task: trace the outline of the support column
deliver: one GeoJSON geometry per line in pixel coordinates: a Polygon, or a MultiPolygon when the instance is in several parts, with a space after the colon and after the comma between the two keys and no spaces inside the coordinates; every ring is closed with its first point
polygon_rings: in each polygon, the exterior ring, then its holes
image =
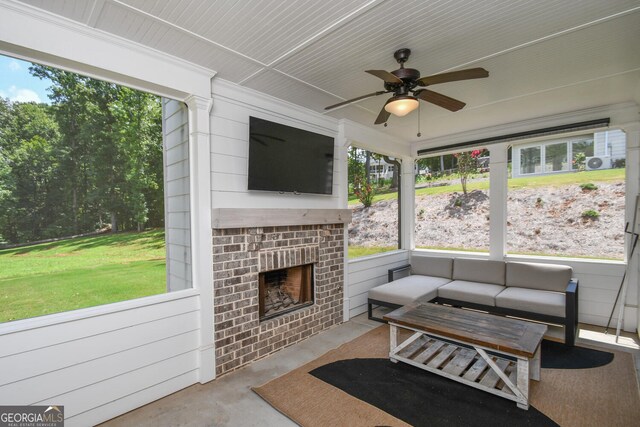
{"type": "Polygon", "coordinates": [[[493,260],[503,260],[506,253],[507,221],[507,207],[508,159],[508,143],[500,143],[490,145],[490,226],[489,258],[493,260]]]}
{"type": "Polygon", "coordinates": [[[193,286],[200,291],[199,383],[205,383],[215,379],[214,317],[213,308],[213,284],[211,206],[210,127],[210,112],[212,105],[212,99],[195,96],[189,96],[185,101],[189,109],[189,137],[190,183],[192,268],[193,286]]]}
{"type": "MultiPolygon", "coordinates": [[[[630,253],[625,254],[627,258],[627,273],[626,284],[621,295],[617,313],[617,324],[616,335],[617,337],[621,328],[628,331],[635,329],[640,334],[640,317],[639,313],[640,301],[640,277],[639,246],[634,256],[629,259],[630,253]]],[[[636,197],[640,192],[640,123],[636,122],[620,126],[626,134],[626,203],[625,221],[630,223],[631,229],[634,215],[636,197]]],[[[628,252],[630,247],[631,236],[626,234],[625,246],[628,252]]],[[[640,228],[640,215],[636,215],[636,223],[634,228],[637,232],[640,228]]]]}
{"type": "MultiPolygon", "coordinates": [[[[334,163],[337,171],[337,180],[343,185],[339,185],[340,191],[338,195],[339,199],[339,206],[343,208],[348,208],[348,158],[349,142],[345,136],[344,123],[340,122],[338,136],[336,140],[334,163]]],[[[349,278],[349,267],[348,246],[349,242],[348,235],[348,224],[345,224],[343,232],[344,261],[343,298],[343,322],[350,320],[350,301],[349,278]]]]}
{"type": "Polygon", "coordinates": [[[415,160],[413,157],[405,156],[401,158],[402,162],[402,169],[400,178],[402,182],[401,186],[402,194],[401,200],[402,206],[400,210],[402,215],[401,224],[402,222],[401,237],[402,245],[399,249],[413,250],[415,247],[414,233],[415,229],[415,185],[414,164],[415,160]]]}

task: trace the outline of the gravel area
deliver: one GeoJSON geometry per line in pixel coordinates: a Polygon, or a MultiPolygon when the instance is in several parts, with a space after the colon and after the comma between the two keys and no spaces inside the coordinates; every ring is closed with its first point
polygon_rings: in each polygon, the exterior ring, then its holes
{"type": "MultiPolygon", "coordinates": [[[[508,197],[508,208],[507,240],[509,253],[518,253],[623,259],[624,249],[624,231],[625,189],[623,183],[597,183],[597,190],[585,191],[576,185],[557,187],[544,187],[510,190],[508,197]],[[581,216],[587,209],[599,212],[598,219],[586,219],[581,216]]],[[[415,247],[449,248],[487,251],[489,244],[489,192],[477,190],[464,196],[461,192],[417,197],[415,206],[416,222],[415,247]]],[[[353,208],[353,220],[349,227],[350,244],[358,246],[394,246],[397,241],[397,200],[389,200],[376,203],[369,208],[358,205],[353,208]]]]}

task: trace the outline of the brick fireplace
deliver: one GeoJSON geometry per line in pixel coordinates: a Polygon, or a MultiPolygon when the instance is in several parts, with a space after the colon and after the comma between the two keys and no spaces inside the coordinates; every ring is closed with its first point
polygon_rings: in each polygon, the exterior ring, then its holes
{"type": "MultiPolygon", "coordinates": [[[[224,226],[239,225],[237,218],[224,220],[224,215],[214,212],[213,245],[214,307],[214,322],[216,357],[216,375],[224,374],[302,340],[343,321],[344,252],[344,221],[341,215],[336,216],[336,223],[326,224],[305,224],[313,221],[321,212],[308,215],[309,210],[276,210],[294,212],[299,225],[285,225],[224,228],[224,226]],[[265,303],[260,294],[261,281],[264,288],[265,277],[278,276],[288,269],[290,276],[308,276],[313,285],[299,291],[303,294],[311,292],[306,301],[291,303],[278,313],[260,313],[265,303]]],[[[302,298],[298,293],[291,291],[283,283],[280,292],[290,294],[292,300],[302,298]]],[[[282,217],[265,221],[264,215],[257,222],[283,222],[282,217]]]]}

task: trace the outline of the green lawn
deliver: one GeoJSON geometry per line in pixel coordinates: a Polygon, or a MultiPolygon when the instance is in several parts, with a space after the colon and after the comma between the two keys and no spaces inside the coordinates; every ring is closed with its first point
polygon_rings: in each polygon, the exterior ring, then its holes
{"type": "Polygon", "coordinates": [[[137,298],[166,292],[166,273],[164,230],[154,230],[140,233],[125,233],[95,237],[87,237],[0,251],[0,322],[20,319],[137,298]]]}
{"type": "MultiPolygon", "coordinates": [[[[614,169],[543,175],[528,177],[514,178],[508,180],[508,188],[513,189],[528,187],[576,185],[591,182],[595,183],[602,182],[613,182],[624,181],[625,177],[625,168],[614,169]]],[[[439,194],[457,192],[462,192],[462,187],[458,179],[452,179],[456,184],[451,185],[416,189],[416,196],[432,195],[439,194]]],[[[489,179],[481,181],[470,181],[467,186],[468,191],[489,189],[489,179]]],[[[375,195],[373,201],[375,202],[397,198],[397,192],[375,195]]],[[[350,197],[348,204],[353,205],[360,203],[357,198],[350,197]]]]}
{"type": "Polygon", "coordinates": [[[397,246],[381,247],[372,247],[352,246],[348,246],[348,258],[351,259],[362,257],[384,252],[392,251],[397,249],[397,246]]]}

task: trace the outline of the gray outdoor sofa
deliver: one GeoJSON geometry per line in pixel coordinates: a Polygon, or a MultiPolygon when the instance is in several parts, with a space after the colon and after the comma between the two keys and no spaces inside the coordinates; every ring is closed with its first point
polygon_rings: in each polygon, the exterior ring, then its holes
{"type": "Polygon", "coordinates": [[[506,315],[553,324],[563,325],[565,330],[565,345],[574,346],[578,321],[578,281],[572,278],[572,268],[564,265],[518,262],[507,262],[490,260],[463,258],[448,258],[421,256],[413,255],[411,259],[411,264],[389,270],[389,283],[370,289],[368,296],[368,315],[371,320],[384,321],[373,316],[373,306],[397,308],[417,300],[486,311],[493,314],[506,315]],[[395,278],[404,274],[404,278],[395,278]]]}

